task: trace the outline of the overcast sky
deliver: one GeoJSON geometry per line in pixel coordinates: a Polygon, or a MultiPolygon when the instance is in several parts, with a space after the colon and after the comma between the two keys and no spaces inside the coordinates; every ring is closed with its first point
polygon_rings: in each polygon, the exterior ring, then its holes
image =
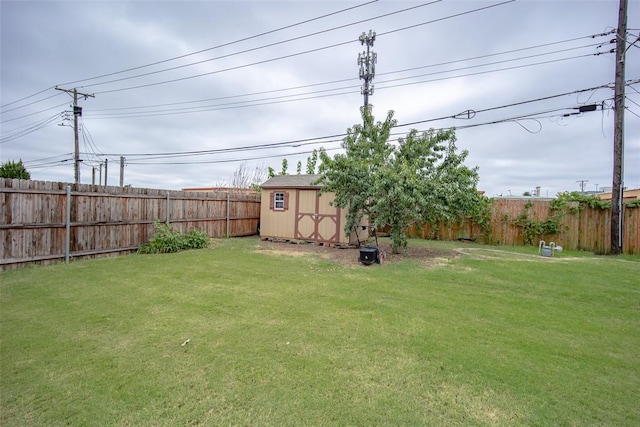
{"type": "MultiPolygon", "coordinates": [[[[91,183],[93,170],[108,158],[108,185],[119,185],[119,156],[125,156],[124,183],[137,187],[170,189],[225,185],[243,162],[248,170],[271,167],[280,171],[283,157],[289,160],[289,173],[295,173],[298,160],[305,166],[311,149],[323,147],[331,154],[339,152],[341,135],[360,120],[359,107],[363,104],[356,60],[364,48],[357,39],[364,32],[375,31],[376,73],[370,102],[379,121],[392,109],[399,124],[418,123],[396,128],[397,137],[411,129],[457,127],[458,148],[469,150],[467,166],[479,166],[479,188],[489,196],[522,194],[540,185],[542,196],[554,196],[561,191],[578,191],[583,180],[585,191],[611,187],[613,158],[613,85],[615,64],[611,32],[618,26],[618,0],[531,1],[339,1],[1,1],[1,117],[0,162],[22,159],[35,180],[73,182],[72,97],[55,86],[96,97],[78,97],[83,110],[80,122],[81,183],[91,183]],[[597,110],[576,115],[580,106],[597,104],[597,110]]],[[[625,187],[640,188],[640,86],[640,82],[626,87],[625,187]]],[[[640,1],[630,0],[626,80],[640,80],[640,41],[635,42],[640,32],[640,1]]]]}

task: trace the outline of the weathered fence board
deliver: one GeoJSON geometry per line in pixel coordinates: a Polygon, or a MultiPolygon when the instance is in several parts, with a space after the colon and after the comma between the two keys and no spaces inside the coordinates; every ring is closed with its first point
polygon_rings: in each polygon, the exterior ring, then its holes
{"type": "Polygon", "coordinates": [[[65,258],[67,186],[71,187],[70,244],[70,256],[74,258],[103,256],[130,252],[148,240],[154,234],[154,221],[164,222],[168,220],[175,230],[185,232],[194,229],[204,231],[211,237],[224,237],[229,229],[229,237],[256,234],[260,216],[260,198],[258,194],[239,192],[200,193],[149,189],[108,187],[50,182],[4,179],[0,179],[0,200],[1,204],[0,221],[0,269],[8,269],[31,264],[49,263],[65,258]]]}

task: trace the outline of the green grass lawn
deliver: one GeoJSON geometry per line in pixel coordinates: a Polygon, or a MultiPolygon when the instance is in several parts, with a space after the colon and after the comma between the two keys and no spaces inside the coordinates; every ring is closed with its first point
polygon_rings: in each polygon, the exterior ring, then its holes
{"type": "Polygon", "coordinates": [[[194,425],[361,425],[485,425],[640,426],[640,257],[599,257],[563,252],[552,259],[535,256],[536,248],[518,248],[500,253],[483,246],[411,240],[410,246],[424,245],[445,252],[440,263],[410,260],[366,267],[355,264],[347,266],[312,255],[288,256],[259,249],[259,239],[215,240],[210,249],[160,255],[135,255],[0,272],[0,426],[112,425],[159,426],[194,425]],[[455,247],[465,247],[465,255],[446,254],[455,247]]]}

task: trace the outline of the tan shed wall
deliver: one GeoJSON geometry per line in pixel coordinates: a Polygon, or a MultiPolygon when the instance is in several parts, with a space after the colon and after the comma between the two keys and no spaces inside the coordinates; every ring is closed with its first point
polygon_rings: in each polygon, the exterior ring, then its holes
{"type": "Polygon", "coordinates": [[[293,239],[293,226],[295,219],[296,191],[291,189],[263,189],[261,195],[261,212],[260,233],[262,237],[284,238],[289,239],[293,239]],[[271,209],[270,196],[272,192],[282,192],[289,193],[289,209],[285,210],[275,210],[271,209]]]}
{"type": "MultiPolygon", "coordinates": [[[[316,189],[303,189],[263,188],[261,199],[261,237],[346,244],[354,244],[358,242],[358,237],[354,232],[347,238],[344,228],[347,210],[336,208],[330,205],[334,198],[333,193],[326,193],[318,197],[316,189]],[[275,192],[283,192],[288,193],[288,209],[283,211],[273,210],[271,196],[275,192]]],[[[359,230],[358,234],[361,240],[366,239],[367,231],[359,230]]]]}

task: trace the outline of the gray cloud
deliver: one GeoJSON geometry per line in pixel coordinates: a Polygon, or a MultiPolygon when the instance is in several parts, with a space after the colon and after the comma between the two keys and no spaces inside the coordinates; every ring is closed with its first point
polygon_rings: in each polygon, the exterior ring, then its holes
{"type": "MultiPolygon", "coordinates": [[[[424,25],[417,25],[499,2],[471,1],[447,1],[239,55],[240,52],[422,4],[402,1],[378,2],[330,17],[172,61],[90,81],[77,81],[177,57],[251,36],[362,3],[348,2],[204,1],[130,2],[32,2],[2,1],[1,6],[1,97],[2,109],[2,139],[70,108],[71,96],[54,91],[53,86],[64,83],[96,96],[80,102],[83,108],[81,148],[83,160],[82,182],[91,182],[91,167],[109,158],[109,184],[117,184],[117,160],[126,155],[125,183],[140,187],[175,188],[213,185],[227,182],[239,164],[279,168],[285,154],[292,173],[314,147],[339,148],[339,142],[202,155],[151,159],[140,154],[229,149],[340,134],[359,121],[360,96],[356,57],[363,48],[357,41],[328,49],[322,47],[357,39],[360,33],[372,29],[379,34],[374,47],[378,55],[374,94],[370,99],[379,120],[393,109],[400,124],[454,115],[465,110],[481,110],[606,84],[614,81],[613,54],[572,59],[568,57],[606,51],[613,36],[583,39],[474,60],[469,58],[608,32],[617,25],[618,1],[521,1],[424,25]],[[261,99],[337,88],[349,87],[339,91],[300,95],[308,100],[261,99]],[[94,84],[201,61],[206,62],[117,82],[94,84]],[[349,81],[244,97],[234,96],[341,80],[349,81]],[[476,68],[472,66],[561,50],[569,51],[476,68]],[[550,63],[457,78],[449,77],[542,62],[550,63]],[[175,82],[112,92],[126,87],[148,85],[173,79],[184,79],[175,82]],[[272,60],[312,49],[316,52],[272,60]],[[185,108],[204,106],[206,111],[194,112],[185,108]],[[17,102],[12,102],[43,90],[42,94],[17,102]],[[262,105],[229,104],[249,100],[262,105]],[[433,66],[461,59],[466,61],[433,66]],[[581,47],[600,42],[602,46],[581,47]],[[414,28],[391,32],[416,24],[414,28]],[[167,104],[162,107],[138,107],[167,104]]],[[[414,125],[418,129],[458,126],[458,147],[469,150],[468,165],[480,167],[480,187],[489,194],[521,194],[539,185],[544,195],[579,189],[577,180],[588,179],[587,189],[612,185],[613,90],[603,89],[476,114],[472,120],[450,119],[414,125]],[[605,110],[575,116],[560,117],[579,105],[605,101],[605,110]],[[557,109],[562,111],[542,114],[537,119],[466,128],[472,125],[557,109]]],[[[34,179],[72,181],[73,132],[58,118],[48,126],[0,145],[0,161],[24,159],[34,179]]],[[[640,84],[629,88],[626,121],[625,185],[632,188],[640,187],[640,84]]],[[[640,49],[630,46],[627,56],[627,79],[640,79],[640,49]]],[[[629,27],[638,36],[639,2],[629,3],[629,27]]]]}

